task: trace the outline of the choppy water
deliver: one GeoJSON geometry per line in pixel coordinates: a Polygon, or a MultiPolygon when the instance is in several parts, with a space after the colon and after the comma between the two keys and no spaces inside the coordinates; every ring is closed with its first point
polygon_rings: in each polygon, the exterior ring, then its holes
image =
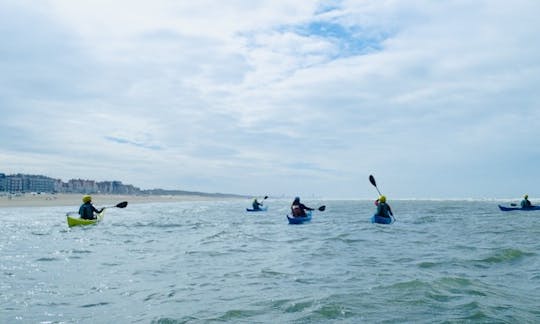
{"type": "Polygon", "coordinates": [[[125,209],[110,209],[103,222],[96,226],[68,229],[64,217],[66,207],[46,208],[0,208],[0,323],[73,323],[200,323],[215,322],[246,323],[435,323],[536,323],[540,322],[540,212],[499,212],[495,202],[441,201],[391,201],[398,222],[391,225],[375,225],[368,222],[375,206],[368,201],[306,201],[310,206],[327,205],[326,211],[315,213],[311,223],[303,225],[288,225],[285,216],[289,201],[269,201],[270,209],[267,213],[245,213],[246,201],[130,205],[125,209]]]}

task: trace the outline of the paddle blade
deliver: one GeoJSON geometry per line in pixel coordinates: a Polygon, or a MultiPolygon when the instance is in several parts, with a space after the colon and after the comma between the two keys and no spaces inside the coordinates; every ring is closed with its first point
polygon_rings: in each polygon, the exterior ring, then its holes
{"type": "Polygon", "coordinates": [[[268,196],[266,196],[262,199],[264,200],[268,198],[268,196]]]}
{"type": "Polygon", "coordinates": [[[325,211],[326,207],[325,205],[321,206],[317,209],[320,211],[325,211]]]}
{"type": "Polygon", "coordinates": [[[121,208],[125,208],[128,204],[128,202],[126,201],[119,203],[114,207],[121,208]]]}
{"type": "Polygon", "coordinates": [[[372,174],[371,176],[370,174],[369,179],[370,182],[373,186],[377,187],[375,179],[372,174]]]}

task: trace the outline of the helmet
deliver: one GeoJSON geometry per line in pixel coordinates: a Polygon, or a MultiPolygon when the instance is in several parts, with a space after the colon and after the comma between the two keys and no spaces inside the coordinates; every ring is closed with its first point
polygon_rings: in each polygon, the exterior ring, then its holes
{"type": "Polygon", "coordinates": [[[83,203],[87,203],[92,201],[92,199],[90,195],[84,195],[82,199],[83,203]]]}
{"type": "Polygon", "coordinates": [[[294,202],[300,202],[300,197],[296,196],[294,199],[294,202]]]}
{"type": "Polygon", "coordinates": [[[525,194],[524,197],[526,199],[528,199],[528,194],[525,194]]]}
{"type": "Polygon", "coordinates": [[[379,202],[384,203],[386,202],[386,197],[383,195],[382,194],[379,198],[379,202]]]}

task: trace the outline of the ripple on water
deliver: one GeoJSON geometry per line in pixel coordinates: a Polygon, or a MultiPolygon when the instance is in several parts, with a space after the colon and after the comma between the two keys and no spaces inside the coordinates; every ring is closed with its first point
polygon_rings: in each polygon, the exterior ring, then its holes
{"type": "Polygon", "coordinates": [[[45,262],[58,261],[61,259],[54,257],[44,257],[36,259],[36,261],[41,262],[45,262]]]}
{"type": "Polygon", "coordinates": [[[195,317],[189,316],[185,316],[179,319],[169,318],[166,318],[168,317],[155,319],[151,321],[151,324],[184,324],[196,321],[200,320],[199,319],[195,317]]]}
{"type": "Polygon", "coordinates": [[[487,257],[482,259],[472,261],[476,266],[486,268],[493,265],[507,263],[512,264],[520,262],[527,257],[535,256],[535,253],[525,252],[518,249],[501,249],[497,250],[487,257]]]}
{"type": "Polygon", "coordinates": [[[79,307],[84,308],[89,308],[103,306],[109,305],[111,303],[105,302],[98,302],[100,303],[87,304],[79,306],[79,307]]]}
{"type": "Polygon", "coordinates": [[[229,310],[227,311],[222,315],[214,319],[214,320],[219,321],[241,321],[244,319],[246,319],[262,314],[261,311],[244,309],[232,309],[234,310],[229,310]]]}
{"type": "Polygon", "coordinates": [[[288,226],[284,216],[288,207],[268,213],[265,219],[242,217],[245,207],[237,202],[196,202],[129,207],[95,227],[68,229],[63,218],[65,208],[47,218],[45,209],[25,210],[28,220],[20,222],[20,211],[0,209],[4,225],[0,229],[0,292],[5,297],[0,302],[0,318],[7,317],[11,323],[22,313],[24,322],[92,322],[92,318],[104,314],[110,322],[157,323],[430,323],[502,323],[537,323],[540,315],[537,305],[540,298],[539,243],[540,218],[530,218],[525,226],[517,217],[503,217],[491,203],[472,204],[465,202],[396,202],[393,206],[399,216],[397,224],[390,226],[374,226],[367,221],[373,209],[372,202],[338,202],[335,209],[330,201],[324,216],[302,227],[288,226]],[[81,281],[81,270],[92,274],[81,281]]]}

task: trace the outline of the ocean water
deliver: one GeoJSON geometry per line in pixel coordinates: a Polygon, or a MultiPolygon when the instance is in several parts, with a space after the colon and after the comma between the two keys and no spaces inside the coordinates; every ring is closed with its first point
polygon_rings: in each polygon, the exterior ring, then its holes
{"type": "Polygon", "coordinates": [[[326,211],[314,213],[312,222],[304,225],[287,225],[286,215],[290,201],[268,201],[269,211],[264,213],[246,213],[247,201],[225,201],[142,204],[108,210],[103,222],[95,226],[68,228],[65,219],[66,207],[42,208],[0,208],[0,323],[540,323],[540,212],[500,212],[494,201],[390,201],[397,219],[393,225],[370,224],[369,219],[375,207],[371,201],[306,201],[307,206],[327,205],[326,211]]]}

